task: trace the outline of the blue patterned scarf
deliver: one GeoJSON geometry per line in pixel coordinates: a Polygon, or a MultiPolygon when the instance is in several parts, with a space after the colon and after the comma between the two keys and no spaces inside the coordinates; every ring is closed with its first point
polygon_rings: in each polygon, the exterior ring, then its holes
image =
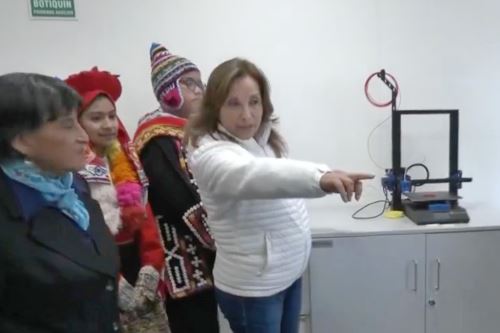
{"type": "Polygon", "coordinates": [[[83,203],[79,198],[72,186],[73,182],[73,174],[68,172],[61,176],[50,176],[44,173],[37,167],[33,163],[21,160],[0,164],[1,170],[10,178],[40,192],[44,199],[58,208],[65,214],[72,218],[81,229],[87,230],[89,226],[89,215],[87,210],[83,203]]]}

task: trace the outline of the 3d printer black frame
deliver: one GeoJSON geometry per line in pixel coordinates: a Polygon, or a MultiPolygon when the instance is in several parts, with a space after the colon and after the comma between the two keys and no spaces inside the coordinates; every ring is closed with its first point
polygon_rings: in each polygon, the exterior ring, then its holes
{"type": "Polygon", "coordinates": [[[402,195],[401,186],[401,180],[403,179],[405,171],[401,164],[401,119],[403,115],[449,115],[449,178],[419,179],[411,179],[411,185],[419,185],[429,183],[449,183],[449,192],[453,195],[458,195],[458,190],[463,182],[471,181],[473,179],[467,178],[462,178],[461,172],[458,168],[458,153],[459,131],[459,117],[457,109],[443,110],[398,110],[393,107],[392,114],[392,168],[395,179],[395,186],[392,195],[392,210],[403,210],[401,195],[402,195]]]}

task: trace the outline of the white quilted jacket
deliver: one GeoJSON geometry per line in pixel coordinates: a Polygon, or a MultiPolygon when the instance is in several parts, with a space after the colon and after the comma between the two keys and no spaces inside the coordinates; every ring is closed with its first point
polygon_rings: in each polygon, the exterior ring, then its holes
{"type": "Polygon", "coordinates": [[[319,185],[319,179],[324,172],[330,170],[326,166],[312,163],[276,157],[269,145],[265,144],[270,136],[268,131],[258,139],[229,141],[220,135],[202,137],[197,148],[189,150],[189,163],[199,188],[200,194],[208,215],[208,223],[216,243],[217,251],[214,274],[216,288],[231,294],[248,297],[261,297],[273,295],[285,289],[301,276],[305,269],[309,258],[311,242],[308,214],[303,199],[325,196],[319,185]]]}

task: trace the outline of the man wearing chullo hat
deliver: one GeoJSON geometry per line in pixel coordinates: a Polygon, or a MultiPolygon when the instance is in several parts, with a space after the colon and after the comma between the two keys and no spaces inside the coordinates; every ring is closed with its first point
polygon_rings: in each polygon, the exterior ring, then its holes
{"type": "Polygon", "coordinates": [[[151,76],[154,93],[159,103],[159,109],[145,115],[139,122],[134,141],[150,183],[149,192],[150,204],[158,220],[166,252],[165,277],[168,291],[166,306],[172,333],[206,333],[219,332],[217,317],[217,307],[215,299],[212,272],[215,255],[215,247],[206,222],[206,213],[201,203],[197,188],[187,164],[182,142],[184,131],[188,116],[200,108],[204,90],[199,69],[189,60],[172,54],[162,45],[153,43],[150,50],[151,64],[151,76]]]}

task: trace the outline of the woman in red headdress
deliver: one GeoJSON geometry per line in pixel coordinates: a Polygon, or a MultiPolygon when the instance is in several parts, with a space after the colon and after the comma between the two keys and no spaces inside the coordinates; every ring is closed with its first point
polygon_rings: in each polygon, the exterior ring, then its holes
{"type": "Polygon", "coordinates": [[[118,294],[124,332],[158,333],[167,331],[167,322],[160,298],[161,290],[161,277],[164,264],[165,252],[160,240],[158,226],[146,199],[147,187],[147,180],[127,133],[116,112],[116,102],[121,94],[122,88],[118,76],[95,68],[71,75],[65,81],[79,93],[82,98],[82,104],[79,110],[79,122],[88,134],[90,143],[86,168],[80,172],[89,184],[92,197],[99,202],[109,229],[114,236],[120,251],[121,273],[118,294]]]}

